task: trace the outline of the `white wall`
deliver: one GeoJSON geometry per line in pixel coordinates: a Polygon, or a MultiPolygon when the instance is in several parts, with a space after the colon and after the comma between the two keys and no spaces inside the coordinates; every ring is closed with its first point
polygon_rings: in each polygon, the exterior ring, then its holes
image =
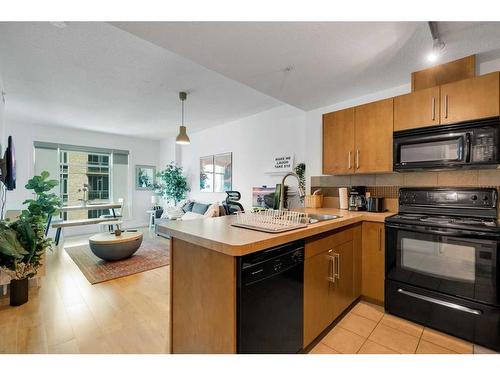
{"type": "MultiPolygon", "coordinates": [[[[189,134],[191,141],[190,145],[181,146],[181,163],[188,177],[191,189],[190,198],[209,203],[225,199],[226,193],[201,193],[199,187],[199,157],[215,154],[229,152],[233,152],[233,189],[241,192],[242,196],[241,202],[245,208],[251,207],[252,187],[264,185],[273,186],[280,181],[281,177],[263,173],[272,166],[272,159],[275,154],[284,153],[294,153],[296,163],[304,161],[303,125],[305,118],[305,112],[288,105],[284,105],[249,117],[194,133],[189,134]]],[[[161,160],[168,160],[166,155],[172,155],[172,149],[173,139],[163,143],[161,160]]]]}
{"type": "MultiPolygon", "coordinates": [[[[135,165],[154,165],[158,167],[159,141],[141,139],[74,129],[45,126],[15,122],[6,117],[5,126],[6,135],[12,135],[16,150],[17,176],[17,186],[16,190],[8,192],[7,197],[6,209],[18,209],[22,207],[22,202],[30,197],[30,193],[24,186],[29,178],[34,175],[34,154],[33,141],[39,141],[52,142],[86,146],[130,150],[128,178],[128,202],[125,202],[130,214],[129,219],[124,222],[126,227],[146,226],[149,218],[146,212],[151,203],[151,192],[135,190],[135,165]]],[[[79,233],[89,233],[96,230],[96,225],[74,228],[65,229],[67,235],[79,233]]]]}

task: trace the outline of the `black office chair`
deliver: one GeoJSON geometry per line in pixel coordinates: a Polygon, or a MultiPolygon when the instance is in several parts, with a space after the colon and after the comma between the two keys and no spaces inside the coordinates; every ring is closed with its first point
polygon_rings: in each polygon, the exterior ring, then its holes
{"type": "Polygon", "coordinates": [[[244,212],[244,209],[242,205],[238,201],[240,200],[241,196],[240,192],[238,191],[226,191],[227,196],[225,200],[222,204],[226,213],[226,215],[231,215],[236,213],[237,212],[244,212]]]}

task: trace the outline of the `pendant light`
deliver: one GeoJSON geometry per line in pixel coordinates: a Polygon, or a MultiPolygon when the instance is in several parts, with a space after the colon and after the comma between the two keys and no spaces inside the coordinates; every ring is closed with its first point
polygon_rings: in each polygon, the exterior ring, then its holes
{"type": "Polygon", "coordinates": [[[184,101],[185,101],[187,97],[187,93],[185,92],[179,92],[179,97],[181,101],[182,110],[181,121],[181,125],[180,127],[178,136],[176,138],[176,144],[184,145],[189,144],[190,144],[190,140],[188,136],[186,131],[186,127],[184,125],[184,101]]]}

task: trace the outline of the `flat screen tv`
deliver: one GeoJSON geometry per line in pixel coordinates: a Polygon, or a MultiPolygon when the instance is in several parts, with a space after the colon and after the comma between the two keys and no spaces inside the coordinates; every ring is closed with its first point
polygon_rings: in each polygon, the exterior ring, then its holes
{"type": "Polygon", "coordinates": [[[8,136],[8,142],[4,157],[0,162],[1,174],[1,180],[5,185],[8,190],[14,190],[16,187],[16,169],[15,150],[12,138],[12,136],[8,136]]]}

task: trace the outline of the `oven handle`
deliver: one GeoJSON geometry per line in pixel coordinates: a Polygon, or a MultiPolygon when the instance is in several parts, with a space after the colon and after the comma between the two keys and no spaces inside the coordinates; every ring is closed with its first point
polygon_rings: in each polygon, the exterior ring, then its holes
{"type": "Polygon", "coordinates": [[[468,313],[476,315],[482,315],[482,311],[476,309],[472,309],[464,306],[449,302],[444,301],[431,297],[404,290],[405,289],[398,288],[397,291],[402,294],[418,299],[428,302],[440,305],[457,310],[468,313]]]}

